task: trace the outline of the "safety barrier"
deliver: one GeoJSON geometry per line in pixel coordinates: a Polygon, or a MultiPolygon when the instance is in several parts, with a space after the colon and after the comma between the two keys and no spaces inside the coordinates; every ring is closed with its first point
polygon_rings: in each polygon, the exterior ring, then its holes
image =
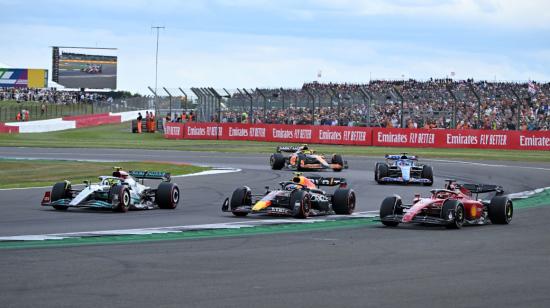
{"type": "Polygon", "coordinates": [[[378,128],[326,126],[254,124],[222,123],[167,123],[165,129],[165,139],[242,140],[276,142],[312,143],[345,145],[382,146],[451,148],[504,149],[527,150],[550,150],[550,131],[509,131],[420,129],[378,128]]]}
{"type": "Polygon", "coordinates": [[[122,117],[118,116],[102,115],[104,116],[99,116],[93,117],[83,118],[75,120],[76,124],[76,128],[95,126],[103,125],[106,124],[110,124],[121,123],[121,118],[122,117]]]}
{"type": "Polygon", "coordinates": [[[0,133],[34,133],[56,131],[84,127],[95,126],[109,124],[120,123],[131,119],[137,116],[138,112],[145,114],[146,111],[152,111],[150,110],[141,110],[137,111],[114,113],[88,114],[87,115],[69,116],[61,118],[23,122],[0,123],[0,133]]]}
{"type": "Polygon", "coordinates": [[[0,133],[19,133],[19,127],[15,126],[6,126],[5,123],[0,123],[0,133]]]}

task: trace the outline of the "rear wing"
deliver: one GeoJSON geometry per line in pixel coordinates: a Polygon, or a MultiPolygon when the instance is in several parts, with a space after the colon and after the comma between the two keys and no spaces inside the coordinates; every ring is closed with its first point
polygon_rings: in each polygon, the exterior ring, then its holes
{"type": "Polygon", "coordinates": [[[462,184],[459,184],[459,186],[466,189],[473,194],[479,194],[492,192],[496,192],[497,195],[500,195],[504,194],[504,190],[502,186],[498,185],[488,184],[477,184],[466,183],[462,184]]]}
{"type": "Polygon", "coordinates": [[[131,170],[128,174],[137,179],[158,179],[166,182],[170,182],[171,178],[171,174],[167,172],[155,171],[149,171],[131,170]]]}
{"type": "Polygon", "coordinates": [[[278,153],[282,152],[293,153],[297,151],[301,150],[302,147],[300,146],[277,146],[276,151],[278,153]]]}
{"type": "Polygon", "coordinates": [[[318,186],[338,186],[338,185],[342,186],[346,186],[347,182],[345,178],[339,177],[331,177],[311,176],[306,177],[318,186]]]}
{"type": "Polygon", "coordinates": [[[407,159],[412,160],[416,160],[419,158],[416,156],[398,155],[387,155],[389,154],[385,155],[385,159],[394,160],[407,159]]]}

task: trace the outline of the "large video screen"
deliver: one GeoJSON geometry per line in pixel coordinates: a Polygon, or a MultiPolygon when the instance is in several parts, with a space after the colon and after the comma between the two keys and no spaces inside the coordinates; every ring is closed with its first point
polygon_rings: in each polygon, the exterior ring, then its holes
{"type": "Polygon", "coordinates": [[[69,88],[116,89],[117,79],[117,61],[116,50],[112,49],[104,49],[64,47],[53,47],[53,59],[52,80],[65,87],[69,88]]]}

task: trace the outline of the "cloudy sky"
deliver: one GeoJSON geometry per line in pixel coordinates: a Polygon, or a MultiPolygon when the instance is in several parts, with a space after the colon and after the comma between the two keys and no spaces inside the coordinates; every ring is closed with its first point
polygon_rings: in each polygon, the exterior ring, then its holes
{"type": "Polygon", "coordinates": [[[147,85],[154,85],[155,55],[155,34],[150,27],[154,25],[166,26],[160,36],[159,67],[159,85],[188,88],[192,86],[237,87],[299,87],[305,81],[317,80],[317,72],[322,71],[321,82],[367,82],[371,79],[387,79],[444,77],[454,72],[459,79],[471,78],[495,80],[550,80],[550,0],[381,0],[377,1],[343,0],[275,0],[188,0],[184,1],[114,0],[77,1],[71,0],[25,1],[0,0],[1,16],[0,63],[12,67],[51,68],[51,45],[118,47],[119,66],[118,89],[146,93],[147,85]]]}

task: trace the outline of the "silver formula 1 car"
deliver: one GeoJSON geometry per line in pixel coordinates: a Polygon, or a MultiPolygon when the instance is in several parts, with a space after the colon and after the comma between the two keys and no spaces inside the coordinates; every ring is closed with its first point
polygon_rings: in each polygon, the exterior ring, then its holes
{"type": "Polygon", "coordinates": [[[419,164],[417,156],[407,156],[407,152],[400,155],[385,155],[386,162],[379,162],[375,164],[374,178],[379,184],[392,183],[401,183],[405,184],[412,183],[417,183],[429,186],[433,186],[433,170],[431,166],[423,164],[419,164]]]}
{"type": "Polygon", "coordinates": [[[178,186],[174,183],[170,183],[170,174],[165,172],[137,171],[126,172],[115,166],[115,171],[109,176],[99,176],[99,183],[91,183],[84,181],[85,186],[82,190],[72,189],[71,182],[67,181],[57,183],[53,186],[51,191],[46,191],[41,204],[43,206],[51,206],[57,210],[66,210],[70,207],[84,207],[110,209],[117,212],[126,212],[130,209],[152,209],[158,207],[162,209],[175,209],[178,205],[180,194],[178,186]],[[162,181],[155,189],[144,185],[144,179],[158,179],[162,181]],[[142,180],[140,184],[139,179],[142,180]]]}

